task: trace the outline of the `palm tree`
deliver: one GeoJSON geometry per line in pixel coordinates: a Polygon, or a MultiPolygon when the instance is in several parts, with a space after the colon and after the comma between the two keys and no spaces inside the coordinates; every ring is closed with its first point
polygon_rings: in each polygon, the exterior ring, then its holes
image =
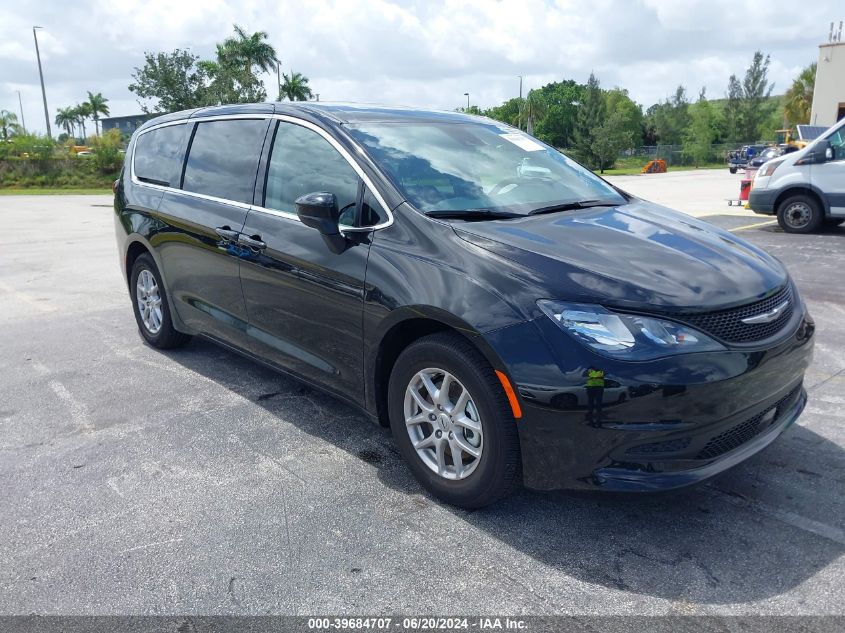
{"type": "Polygon", "coordinates": [[[786,93],[784,101],[784,114],[789,124],[809,123],[811,114],[817,64],[814,62],[807,67],[803,69],[790,88],[786,93]]]}
{"type": "MultiPolygon", "coordinates": [[[[267,32],[259,31],[250,35],[236,23],[234,27],[236,36],[228,38],[224,41],[222,48],[223,58],[234,63],[242,64],[247,74],[252,74],[252,67],[257,66],[262,72],[269,72],[274,69],[277,62],[277,54],[275,48],[266,41],[269,37],[267,32]]],[[[218,57],[222,51],[218,49],[218,57]]]]}
{"type": "Polygon", "coordinates": [[[82,128],[82,141],[85,142],[87,138],[87,132],[85,126],[85,120],[91,116],[91,112],[89,104],[84,102],[73,108],[75,120],[82,128]]]}
{"type": "Polygon", "coordinates": [[[308,85],[309,79],[300,73],[291,71],[291,75],[283,74],[283,82],[280,86],[279,99],[281,101],[285,97],[292,101],[306,101],[312,98],[313,93],[308,85]]]}
{"type": "Polygon", "coordinates": [[[107,115],[109,114],[108,99],[104,98],[101,93],[94,94],[88,91],[88,100],[86,104],[89,108],[91,117],[94,119],[96,134],[99,135],[99,114],[107,115]]]}
{"type": "Polygon", "coordinates": [[[3,141],[7,141],[10,137],[20,133],[21,127],[17,122],[17,116],[12,112],[5,110],[0,110],[0,135],[3,141]]]}
{"type": "Polygon", "coordinates": [[[64,128],[69,137],[74,138],[74,131],[76,120],[76,115],[73,107],[66,107],[64,108],[58,108],[55,120],[56,125],[64,128]]]}
{"type": "Polygon", "coordinates": [[[528,134],[533,134],[533,129],[534,123],[545,116],[548,112],[548,106],[539,90],[530,90],[523,104],[523,113],[527,122],[526,130],[528,134]]]}

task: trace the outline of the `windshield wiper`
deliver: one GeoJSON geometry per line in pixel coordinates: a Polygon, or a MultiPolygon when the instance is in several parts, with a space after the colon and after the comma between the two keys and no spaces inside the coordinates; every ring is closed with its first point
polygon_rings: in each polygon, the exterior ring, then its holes
{"type": "Polygon", "coordinates": [[[504,211],[497,211],[492,209],[478,208],[473,209],[455,210],[434,210],[426,212],[427,216],[443,219],[464,219],[471,220],[498,219],[524,217],[522,214],[504,211]]]}
{"type": "Polygon", "coordinates": [[[538,208],[529,212],[528,215],[533,215],[571,210],[584,209],[593,207],[612,206],[617,206],[624,203],[620,203],[613,201],[607,200],[591,199],[558,204],[538,208]]]}

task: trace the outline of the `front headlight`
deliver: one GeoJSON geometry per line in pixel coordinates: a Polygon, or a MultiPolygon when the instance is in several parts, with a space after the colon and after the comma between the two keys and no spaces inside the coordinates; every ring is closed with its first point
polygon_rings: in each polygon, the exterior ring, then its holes
{"type": "Polygon", "coordinates": [[[771,176],[780,164],[783,163],[783,158],[778,160],[770,160],[763,164],[757,172],[755,179],[757,176],[762,177],[766,177],[771,176]]]}
{"type": "Polygon", "coordinates": [[[612,312],[599,305],[583,304],[572,304],[548,300],[541,300],[536,303],[544,313],[563,330],[592,349],[604,355],[623,360],[647,360],[680,353],[719,351],[725,349],[721,344],[699,331],[679,323],[647,316],[612,312]]]}

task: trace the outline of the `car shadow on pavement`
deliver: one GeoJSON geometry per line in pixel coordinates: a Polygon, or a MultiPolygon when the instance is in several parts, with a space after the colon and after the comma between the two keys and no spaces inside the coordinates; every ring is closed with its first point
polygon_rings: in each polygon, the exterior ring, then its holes
{"type": "MultiPolygon", "coordinates": [[[[676,601],[709,604],[747,603],[771,598],[793,590],[845,554],[845,474],[845,450],[797,423],[768,449],[706,485],[676,493],[634,496],[605,493],[541,493],[524,490],[493,506],[474,512],[446,508],[462,521],[547,566],[589,585],[595,585],[676,601]]],[[[370,422],[362,413],[336,399],[203,340],[195,339],[187,348],[167,353],[168,357],[258,405],[283,422],[375,466],[380,481],[395,492],[416,496],[424,493],[402,461],[388,431],[370,422]],[[291,415],[291,398],[308,399],[310,415],[291,415]]]]}

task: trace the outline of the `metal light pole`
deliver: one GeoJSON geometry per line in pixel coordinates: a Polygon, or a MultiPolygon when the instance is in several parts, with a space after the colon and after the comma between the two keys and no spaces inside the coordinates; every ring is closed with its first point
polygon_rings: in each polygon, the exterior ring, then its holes
{"type": "Polygon", "coordinates": [[[519,99],[518,122],[518,128],[521,129],[522,107],[522,101],[523,79],[523,75],[518,76],[520,81],[519,84],[519,99]]]}
{"type": "Polygon", "coordinates": [[[24,133],[25,135],[26,133],[26,128],[23,109],[22,107],[22,103],[21,94],[20,90],[15,91],[17,92],[19,98],[19,102],[21,117],[21,123],[24,133]]]}
{"type": "Polygon", "coordinates": [[[280,76],[281,78],[280,67],[280,60],[276,60],[277,62],[277,81],[278,87],[277,100],[281,101],[281,81],[280,76]]]}
{"type": "Polygon", "coordinates": [[[33,26],[33,34],[35,43],[38,65],[43,101],[47,134],[48,137],[52,138],[51,130],[48,106],[47,107],[46,93],[44,83],[43,74],[36,30],[44,28],[39,26],[33,26]]]}
{"type": "Polygon", "coordinates": [[[469,110],[470,106],[470,96],[468,92],[463,95],[467,97],[467,111],[469,110]]]}

